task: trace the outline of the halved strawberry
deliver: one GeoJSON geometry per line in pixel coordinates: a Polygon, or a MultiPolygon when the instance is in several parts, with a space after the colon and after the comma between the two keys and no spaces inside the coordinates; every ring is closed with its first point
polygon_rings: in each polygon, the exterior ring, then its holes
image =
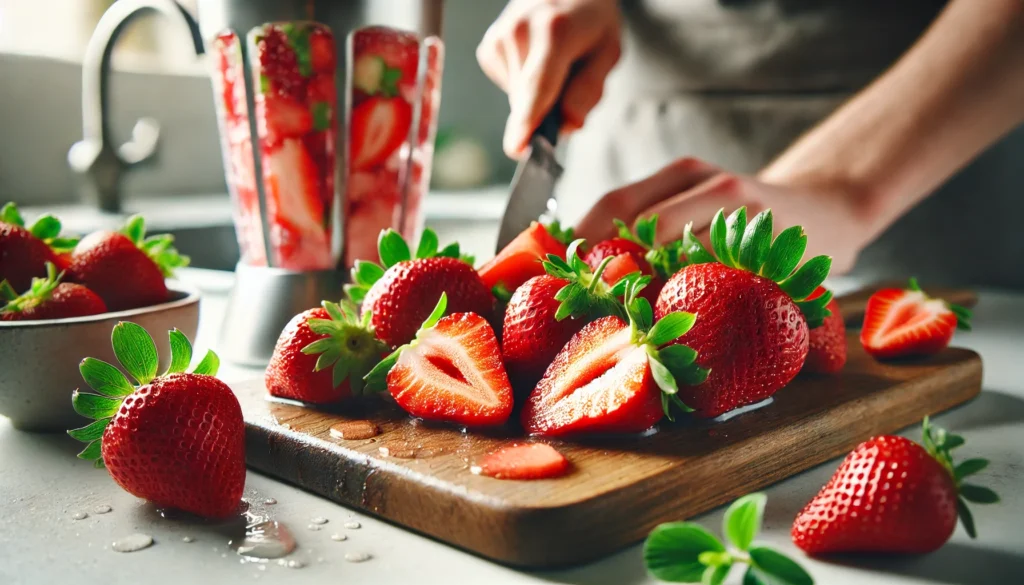
{"type": "Polygon", "coordinates": [[[565,257],[567,246],[573,235],[571,227],[563,230],[557,221],[547,226],[534,222],[500,251],[497,255],[478,270],[481,278],[490,290],[501,284],[510,294],[530,278],[546,274],[542,262],[550,254],[560,257],[565,257]]]}
{"type": "Polygon", "coordinates": [[[641,274],[642,270],[630,253],[621,253],[610,260],[605,269],[602,276],[606,283],[613,284],[629,274],[641,274]]]}
{"type": "Polygon", "coordinates": [[[626,304],[629,323],[616,316],[604,317],[589,324],[573,337],[556,357],[526,403],[522,415],[523,426],[530,434],[551,436],[591,433],[630,433],[641,432],[653,426],[665,415],[671,416],[671,405],[675,404],[685,411],[691,410],[677,396],[680,383],[694,385],[702,383],[709,373],[695,364],[697,353],[686,346],[674,345],[659,350],[660,346],[676,339],[691,328],[696,316],[681,312],[668,314],[652,326],[652,309],[646,299],[636,297],[650,277],[632,278],[626,287],[626,304]]]}
{"type": "Polygon", "coordinates": [[[865,317],[860,339],[866,351],[877,359],[887,359],[934,354],[947,347],[956,329],[970,330],[970,311],[964,307],[926,296],[915,279],[910,279],[909,289],[883,289],[870,296],[865,312],[865,317]]]}
{"type": "Polygon", "coordinates": [[[370,168],[382,163],[406,141],[412,120],[412,106],[402,98],[374,96],[355,107],[352,112],[349,128],[350,152],[350,165],[353,170],[370,168]]]}
{"type": "Polygon", "coordinates": [[[380,390],[386,387],[400,407],[414,416],[429,420],[449,422],[470,427],[496,426],[505,424],[513,408],[512,389],[501,359],[499,346],[493,330],[484,318],[474,313],[457,313],[441,318],[447,306],[447,297],[443,292],[434,310],[423,323],[412,342],[399,348],[366,375],[367,390],[380,390]]]}
{"type": "Polygon", "coordinates": [[[312,113],[303,103],[281,95],[268,94],[263,96],[261,101],[257,101],[257,111],[259,115],[257,121],[260,135],[265,137],[272,148],[281,144],[284,139],[301,137],[313,129],[314,121],[312,113]]]}
{"type": "Polygon", "coordinates": [[[525,480],[534,479],[546,479],[560,476],[566,473],[570,467],[569,461],[552,446],[542,443],[527,443],[507,446],[484,456],[471,470],[475,474],[483,475],[499,479],[525,480]]]}

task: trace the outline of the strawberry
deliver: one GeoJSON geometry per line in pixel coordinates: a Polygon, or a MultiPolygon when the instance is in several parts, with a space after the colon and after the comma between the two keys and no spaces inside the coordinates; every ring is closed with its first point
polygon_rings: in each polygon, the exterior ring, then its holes
{"type": "MultiPolygon", "coordinates": [[[[809,331],[808,352],[802,372],[825,374],[833,374],[842,370],[846,362],[847,356],[846,331],[844,319],[840,313],[837,301],[833,298],[825,307],[831,314],[823,320],[822,325],[809,331]]],[[[819,285],[807,300],[813,300],[830,291],[819,285]]]]}
{"type": "MultiPolygon", "coordinates": [[[[643,291],[643,295],[653,306],[666,280],[679,270],[683,264],[681,253],[681,241],[675,241],[660,247],[656,245],[656,237],[658,214],[646,219],[638,219],[635,232],[620,220],[614,220],[618,230],[618,236],[595,244],[583,259],[594,270],[606,258],[628,255],[642,274],[652,276],[651,283],[643,291]]],[[[630,268],[624,259],[618,261],[612,272],[605,271],[605,281],[612,285],[627,273],[621,271],[630,268]]]]}
{"type": "Polygon", "coordinates": [[[429,316],[434,305],[433,299],[446,292],[449,300],[447,306],[451,312],[470,312],[488,316],[493,308],[493,298],[469,262],[460,257],[459,245],[455,242],[438,251],[437,235],[431,230],[425,229],[413,258],[408,245],[396,231],[389,229],[381,232],[378,241],[378,253],[383,266],[368,261],[358,260],[352,270],[352,284],[345,287],[349,296],[354,302],[361,303],[363,315],[369,314],[374,329],[378,338],[393,348],[411,342],[417,333],[417,324],[429,316]]]}
{"type": "Polygon", "coordinates": [[[386,160],[406,142],[413,115],[412,106],[400,97],[373,96],[352,109],[349,127],[350,168],[357,171],[378,166],[386,160]]]}
{"type": "Polygon", "coordinates": [[[265,139],[271,150],[276,149],[285,139],[301,137],[313,130],[314,124],[313,114],[303,103],[285,96],[270,94],[257,100],[256,104],[258,132],[261,137],[265,139]]]}
{"type": "Polygon", "coordinates": [[[455,313],[442,318],[447,302],[446,293],[441,293],[438,303],[427,317],[411,342],[400,347],[376,366],[366,377],[368,390],[388,390],[399,406],[415,417],[472,427],[501,426],[509,418],[513,406],[512,389],[500,356],[500,349],[493,330],[484,318],[474,313],[455,313]]]}
{"type": "Polygon", "coordinates": [[[687,226],[681,247],[690,263],[669,279],[658,298],[655,315],[659,317],[674,311],[687,311],[701,316],[697,326],[678,341],[697,349],[700,365],[711,370],[707,383],[698,388],[681,388],[681,398],[702,417],[713,417],[742,406],[765,400],[792,380],[803,366],[808,350],[808,329],[816,327],[831,313],[825,308],[833,295],[828,292],[812,300],[806,300],[828,274],[832,259],[823,255],[813,258],[796,270],[806,246],[806,238],[801,227],[789,227],[772,240],[772,217],[770,209],[760,213],[747,224],[745,208],[739,208],[727,220],[720,210],[711,225],[711,238],[714,254],[707,251],[687,226]]]}
{"type": "Polygon", "coordinates": [[[623,253],[611,257],[602,275],[603,280],[607,283],[613,284],[628,275],[633,274],[642,274],[642,270],[630,253],[623,253]]]}
{"type": "MultiPolygon", "coordinates": [[[[275,93],[301,102],[305,97],[307,80],[314,71],[311,34],[316,30],[316,35],[331,38],[329,29],[323,25],[309,22],[304,23],[269,23],[252,29],[249,34],[250,53],[256,56],[258,84],[261,93],[265,95],[275,93]]],[[[322,39],[315,42],[321,46],[322,39]]]]}
{"type": "Polygon", "coordinates": [[[797,517],[792,528],[792,537],[795,544],[810,555],[853,552],[926,553],[940,548],[954,532],[958,516],[970,537],[975,538],[974,520],[965,502],[985,504],[998,502],[998,497],[991,489],[962,482],[965,478],[984,469],[988,463],[985,459],[970,459],[954,466],[951,451],[964,443],[963,438],[932,427],[926,417],[923,424],[923,446],[903,437],[887,435],[872,438],[856,447],[845,459],[831,479],[797,517]]]}
{"type": "Polygon", "coordinates": [[[880,360],[928,355],[936,353],[947,347],[956,329],[970,330],[970,311],[964,307],[928,297],[920,288],[915,279],[911,279],[908,290],[894,289],[884,289],[872,294],[867,304],[860,339],[863,346],[868,353],[880,360]]]}
{"type": "Polygon", "coordinates": [[[649,429],[666,415],[671,418],[671,405],[675,404],[686,412],[691,409],[678,398],[679,383],[694,385],[701,384],[708,372],[695,364],[696,352],[686,346],[675,344],[660,350],[662,345],[677,339],[693,326],[695,315],[681,312],[668,314],[652,325],[652,310],[646,299],[636,296],[651,277],[637,277],[624,284],[628,323],[618,316],[603,317],[584,326],[557,355],[528,399],[522,412],[522,424],[529,434],[552,436],[592,433],[637,433],[649,429]]]}
{"type": "Polygon", "coordinates": [[[336,58],[335,45],[333,36],[329,29],[325,27],[316,27],[311,32],[309,36],[311,63],[313,71],[319,73],[334,73],[336,58]]]}
{"type": "Polygon", "coordinates": [[[190,373],[185,373],[192,358],[192,347],[186,336],[176,329],[170,332],[171,362],[166,372],[158,376],[157,349],[151,337],[140,325],[122,321],[113,328],[112,339],[114,352],[123,369],[138,382],[136,387],[113,365],[91,358],[82,361],[80,368],[83,377],[97,394],[74,391],[72,402],[76,412],[96,421],[87,426],[67,432],[71,437],[88,444],[78,456],[107,469],[115,482],[128,492],[162,507],[171,507],[205,517],[224,518],[235,513],[240,502],[245,480],[245,431],[240,405],[229,387],[214,377],[219,366],[217,355],[210,351],[190,373]]]}
{"type": "Polygon", "coordinates": [[[189,261],[188,257],[180,255],[172,246],[174,236],[167,234],[145,238],[145,227],[143,218],[137,215],[130,218],[120,232],[95,232],[80,241],[73,251],[69,272],[74,281],[84,285],[100,296],[111,311],[116,311],[167,302],[168,292],[164,279],[172,275],[175,268],[186,266],[189,261]]]}
{"type": "Polygon", "coordinates": [[[311,309],[297,315],[286,325],[278,340],[265,374],[265,383],[270,395],[317,404],[331,403],[364,393],[363,377],[387,352],[387,347],[377,339],[369,324],[369,313],[359,319],[355,305],[346,300],[337,304],[324,301],[321,308],[311,309]]]}
{"type": "Polygon", "coordinates": [[[478,270],[481,278],[489,289],[493,289],[500,284],[503,288],[511,293],[530,278],[546,274],[542,264],[545,258],[550,254],[565,258],[567,244],[572,240],[572,228],[563,230],[557,221],[547,226],[534,222],[500,251],[497,255],[478,270]]]}
{"type": "Polygon", "coordinates": [[[577,240],[568,247],[565,260],[551,253],[541,267],[550,273],[529,279],[512,294],[505,309],[502,333],[503,358],[517,388],[532,389],[565,344],[586,324],[596,318],[609,315],[626,316],[624,309],[611,289],[603,282],[600,272],[605,266],[599,266],[597,274],[592,273],[576,253],[583,240],[577,240]]]}
{"type": "Polygon", "coordinates": [[[67,263],[61,256],[76,246],[78,240],[60,236],[61,222],[51,215],[43,215],[28,228],[14,203],[8,203],[0,209],[0,281],[6,280],[15,291],[23,292],[29,288],[34,277],[43,277],[47,275],[46,263],[51,262],[64,269],[67,263]]]}
{"type": "Polygon", "coordinates": [[[391,95],[399,95],[400,86],[415,87],[419,65],[419,55],[420,41],[416,35],[408,32],[386,27],[374,26],[356,30],[351,37],[351,54],[354,63],[352,81],[353,88],[366,95],[380,94],[382,86],[392,86],[394,91],[391,95]]]}
{"type": "Polygon", "coordinates": [[[527,443],[508,446],[488,454],[481,459],[479,463],[470,469],[473,473],[499,479],[522,480],[554,478],[565,474],[570,468],[569,461],[560,453],[549,445],[541,443],[527,443]]]}
{"type": "Polygon", "coordinates": [[[61,283],[64,273],[58,274],[54,264],[48,262],[46,266],[47,274],[46,278],[34,278],[29,290],[18,296],[7,281],[0,281],[0,300],[7,300],[6,305],[0,305],[0,321],[15,321],[70,318],[104,313],[108,310],[101,298],[84,286],[71,283],[61,283]]]}

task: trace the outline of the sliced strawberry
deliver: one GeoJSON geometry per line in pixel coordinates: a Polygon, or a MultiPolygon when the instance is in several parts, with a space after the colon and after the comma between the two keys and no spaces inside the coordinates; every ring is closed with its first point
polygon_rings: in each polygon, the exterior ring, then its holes
{"type": "Polygon", "coordinates": [[[629,274],[642,272],[640,267],[630,253],[622,253],[610,259],[602,275],[605,282],[609,284],[614,284],[623,277],[629,274]]]}
{"type": "Polygon", "coordinates": [[[529,443],[508,446],[486,455],[471,469],[474,473],[500,479],[524,480],[553,478],[565,474],[570,468],[569,460],[551,446],[541,443],[529,443]]]}
{"type": "Polygon", "coordinates": [[[533,222],[529,227],[510,242],[491,260],[478,270],[480,277],[490,290],[500,283],[511,292],[532,277],[546,274],[542,262],[550,254],[565,258],[567,248],[566,243],[556,238],[551,231],[563,238],[564,233],[555,222],[550,229],[537,222],[533,222]]]}
{"type": "Polygon", "coordinates": [[[350,164],[353,171],[373,167],[382,163],[403,145],[407,138],[412,119],[412,105],[400,98],[372,97],[355,108],[352,113],[350,128],[350,164]]]}
{"type": "Polygon", "coordinates": [[[271,240],[279,256],[278,261],[282,266],[292,269],[327,269],[332,264],[329,238],[325,226],[324,207],[320,192],[319,169],[306,150],[302,141],[297,139],[286,139],[279,149],[265,154],[263,169],[268,193],[267,208],[272,224],[271,240]]]}
{"type": "MultiPolygon", "coordinates": [[[[396,69],[394,85],[415,85],[416,81],[419,62],[419,51],[420,41],[416,35],[405,31],[386,27],[375,26],[361,29],[352,34],[352,57],[356,64],[361,63],[364,56],[372,55],[380,58],[388,68],[396,69]]],[[[367,93],[375,93],[375,91],[367,91],[367,93]]]]}
{"type": "Polygon", "coordinates": [[[497,340],[491,327],[483,317],[474,313],[456,313],[440,319],[447,305],[446,295],[442,294],[441,299],[412,342],[399,348],[366,376],[369,389],[379,389],[386,371],[386,386],[398,405],[414,416],[426,419],[448,422],[471,427],[503,425],[511,414],[513,403],[511,386],[503,365],[497,340]]]}
{"type": "Polygon", "coordinates": [[[934,354],[947,347],[957,327],[969,329],[970,312],[965,308],[927,297],[912,278],[909,289],[883,289],[870,296],[865,312],[865,317],[860,339],[866,351],[877,359],[887,359],[934,354]]]}
{"type": "Polygon", "coordinates": [[[302,103],[284,96],[270,94],[263,96],[263,99],[257,102],[257,111],[260,115],[257,120],[260,136],[266,138],[272,148],[280,144],[284,139],[301,137],[312,130],[314,126],[313,113],[302,103]]]}
{"type": "Polygon", "coordinates": [[[336,57],[334,38],[329,29],[319,27],[312,30],[309,37],[311,61],[313,71],[319,73],[333,73],[335,67],[336,57]]]}

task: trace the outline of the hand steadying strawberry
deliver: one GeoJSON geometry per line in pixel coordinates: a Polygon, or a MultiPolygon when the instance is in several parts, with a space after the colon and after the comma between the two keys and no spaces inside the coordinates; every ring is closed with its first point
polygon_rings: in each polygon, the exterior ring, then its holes
{"type": "Polygon", "coordinates": [[[989,461],[982,459],[968,459],[954,466],[951,451],[964,444],[964,438],[930,426],[927,416],[923,424],[923,446],[903,437],[890,435],[875,437],[859,445],[847,456],[831,479],[797,517],[792,528],[793,542],[810,555],[856,552],[927,553],[940,548],[954,532],[958,516],[970,537],[975,538],[975,524],[966,502],[985,504],[998,502],[998,497],[991,489],[963,482],[965,478],[984,469],[989,461]]]}
{"type": "Polygon", "coordinates": [[[699,524],[692,522],[675,522],[658,525],[650,534],[645,542],[643,552],[646,568],[651,575],[660,581],[720,585],[725,581],[734,565],[748,564],[742,582],[746,585],[813,585],[814,580],[801,566],[778,551],[753,542],[762,525],[763,512],[767,499],[763,493],[754,493],[740,498],[733,502],[725,512],[722,531],[735,550],[728,550],[725,544],[699,524]]]}
{"type": "Polygon", "coordinates": [[[105,313],[107,309],[102,299],[89,289],[79,284],[60,282],[65,273],[58,274],[54,265],[47,261],[46,266],[47,274],[46,278],[34,278],[30,288],[19,297],[7,281],[0,281],[0,302],[6,301],[5,305],[0,305],[0,321],[17,321],[71,318],[105,313]]]}
{"type": "Polygon", "coordinates": [[[180,255],[172,246],[174,236],[167,234],[145,238],[145,225],[142,216],[132,216],[120,232],[105,231],[95,232],[82,239],[74,249],[68,271],[73,281],[84,285],[99,295],[111,311],[116,311],[162,303],[168,301],[168,291],[164,279],[172,275],[175,268],[186,266],[189,261],[188,257],[180,255]]]}
{"type": "Polygon", "coordinates": [[[617,262],[610,272],[605,272],[607,283],[613,284],[626,274],[626,266],[635,266],[641,273],[652,277],[651,283],[643,290],[643,296],[654,306],[666,280],[678,271],[684,264],[681,252],[681,241],[677,240],[662,246],[657,246],[656,239],[658,217],[656,214],[647,219],[638,219],[634,233],[622,220],[614,220],[618,230],[618,236],[595,244],[583,259],[594,270],[607,258],[615,258],[617,262]]]}
{"type": "Polygon", "coordinates": [[[72,400],[76,412],[96,421],[84,427],[67,433],[74,438],[88,444],[78,457],[106,467],[115,481],[127,492],[161,506],[175,508],[205,517],[222,518],[237,512],[245,481],[244,426],[240,405],[229,387],[214,377],[219,366],[219,359],[211,350],[190,373],[185,373],[192,359],[192,347],[185,335],[176,330],[170,331],[171,363],[166,372],[158,376],[158,358],[155,344],[145,329],[133,323],[121,322],[113,329],[112,340],[115,354],[121,366],[138,382],[136,387],[113,365],[89,357],[82,361],[80,368],[83,377],[97,394],[74,392],[72,400]]]}
{"type": "Polygon", "coordinates": [[[502,351],[504,361],[516,388],[533,389],[555,357],[572,337],[589,322],[600,317],[612,315],[627,319],[624,307],[617,301],[626,283],[616,292],[602,280],[602,272],[613,259],[607,258],[593,273],[576,253],[583,241],[578,239],[570,245],[563,258],[551,253],[540,266],[549,273],[533,277],[517,288],[509,300],[505,310],[502,334],[502,351]]]}
{"type": "Polygon", "coordinates": [[[500,356],[500,349],[493,330],[484,318],[474,313],[455,313],[442,318],[447,304],[446,294],[442,293],[434,309],[427,317],[411,342],[400,347],[382,361],[365,377],[368,391],[388,390],[398,405],[412,415],[423,419],[454,423],[469,427],[501,426],[509,418],[513,405],[512,389],[500,356]]]}
{"type": "Polygon", "coordinates": [[[681,399],[703,417],[713,417],[742,406],[762,401],[789,383],[802,368],[808,351],[808,329],[819,326],[829,313],[825,308],[833,295],[828,292],[811,300],[807,300],[828,274],[832,260],[824,255],[813,258],[797,269],[806,247],[806,238],[801,227],[784,229],[774,241],[770,209],[760,213],[747,224],[745,208],[740,208],[726,219],[722,211],[717,212],[711,226],[711,241],[714,254],[706,250],[688,227],[684,235],[683,250],[689,264],[668,280],[659,297],[655,310],[656,318],[674,311],[687,311],[700,316],[697,325],[679,340],[699,352],[699,365],[712,370],[707,382],[698,388],[681,388],[681,399]]]}
{"type": "MultiPolygon", "coordinates": [[[[839,310],[839,305],[834,297],[825,307],[831,314],[823,320],[822,325],[809,331],[808,353],[801,372],[824,374],[833,374],[842,370],[847,360],[847,347],[845,322],[839,310]]],[[[806,300],[813,300],[820,296],[829,292],[823,287],[819,286],[806,300]]]]}
{"type": "Polygon", "coordinates": [[[460,259],[459,245],[455,242],[438,251],[437,235],[431,230],[425,229],[413,258],[407,244],[397,232],[389,229],[381,232],[378,242],[378,251],[383,266],[368,261],[358,260],[352,270],[353,284],[344,288],[354,302],[360,303],[363,315],[369,314],[371,323],[378,338],[391,347],[396,347],[410,342],[415,336],[419,324],[430,315],[438,297],[447,292],[448,308],[451,312],[470,312],[489,316],[493,306],[493,297],[470,263],[460,259]]]}
{"type": "Polygon", "coordinates": [[[336,304],[324,301],[321,308],[310,309],[294,317],[285,327],[278,340],[265,374],[265,382],[269,393],[274,396],[318,404],[330,403],[364,394],[364,377],[388,352],[388,347],[378,340],[369,324],[370,313],[365,313],[361,319],[354,304],[347,300],[336,304]]]}
{"type": "Polygon", "coordinates": [[[680,385],[699,385],[709,373],[695,364],[697,353],[688,347],[678,344],[661,347],[685,334],[694,325],[694,314],[679,312],[667,314],[652,325],[652,310],[646,299],[637,296],[650,277],[633,277],[624,286],[628,323],[618,316],[603,317],[583,327],[558,354],[526,402],[521,416],[523,426],[529,434],[551,436],[602,433],[637,433],[649,429],[665,416],[672,418],[671,409],[672,404],[687,412],[691,409],[678,399],[680,385]]]}
{"type": "Polygon", "coordinates": [[[529,227],[517,236],[492,259],[481,267],[478,272],[485,285],[492,290],[499,286],[510,295],[532,277],[544,275],[543,261],[550,255],[565,257],[567,245],[572,239],[572,228],[562,229],[558,222],[553,222],[549,225],[543,225],[534,221],[529,227]]]}
{"type": "Polygon", "coordinates": [[[28,228],[14,203],[8,203],[0,209],[0,281],[6,280],[14,290],[20,293],[28,290],[34,277],[46,277],[46,263],[50,262],[62,269],[68,264],[64,256],[77,244],[79,240],[60,236],[61,222],[51,215],[43,215],[28,228]]]}
{"type": "Polygon", "coordinates": [[[860,337],[862,345],[869,354],[880,360],[929,355],[936,353],[947,347],[956,329],[970,330],[971,312],[964,307],[929,297],[922,291],[915,279],[911,279],[907,290],[891,288],[878,291],[869,298],[860,337]]]}

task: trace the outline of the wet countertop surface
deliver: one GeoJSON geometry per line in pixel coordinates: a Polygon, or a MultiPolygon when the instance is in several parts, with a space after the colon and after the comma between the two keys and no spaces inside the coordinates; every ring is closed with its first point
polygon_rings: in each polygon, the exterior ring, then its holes
{"type": "MultiPolygon", "coordinates": [[[[166,518],[149,505],[120,490],[105,473],[74,457],[81,445],[65,436],[22,433],[0,416],[0,584],[78,583],[170,585],[180,583],[380,583],[496,584],[555,583],[624,585],[655,582],[645,574],[639,545],[598,562],[561,571],[525,572],[507,568],[346,508],[253,471],[248,473],[245,497],[251,506],[250,514],[275,520],[290,528],[298,548],[282,562],[248,563],[227,545],[242,536],[244,521],[210,524],[173,516],[166,518]],[[113,550],[130,546],[136,534],[152,537],[152,546],[129,554],[113,550]]],[[[937,423],[963,435],[968,440],[957,457],[987,457],[992,463],[976,480],[1001,494],[1001,504],[973,507],[980,537],[972,542],[959,526],[950,543],[936,553],[912,558],[866,558],[819,561],[806,558],[789,541],[789,527],[797,512],[827,480],[838,464],[835,460],[769,487],[764,529],[759,540],[783,550],[803,563],[819,584],[856,584],[868,582],[969,584],[1021,582],[1024,571],[1024,348],[1024,295],[982,291],[972,333],[958,335],[953,343],[979,351],[985,362],[984,390],[976,400],[937,417],[937,423]]],[[[181,276],[204,290],[198,347],[213,347],[232,279],[230,273],[186,269],[181,276]]],[[[259,376],[259,372],[223,366],[221,377],[230,382],[259,376]]],[[[719,533],[722,509],[693,519],[719,533]]],[[[857,287],[857,282],[839,279],[831,284],[840,291],[857,287]]],[[[740,584],[741,572],[736,568],[727,583],[740,584]]],[[[904,433],[918,440],[916,427],[904,433]]]]}

